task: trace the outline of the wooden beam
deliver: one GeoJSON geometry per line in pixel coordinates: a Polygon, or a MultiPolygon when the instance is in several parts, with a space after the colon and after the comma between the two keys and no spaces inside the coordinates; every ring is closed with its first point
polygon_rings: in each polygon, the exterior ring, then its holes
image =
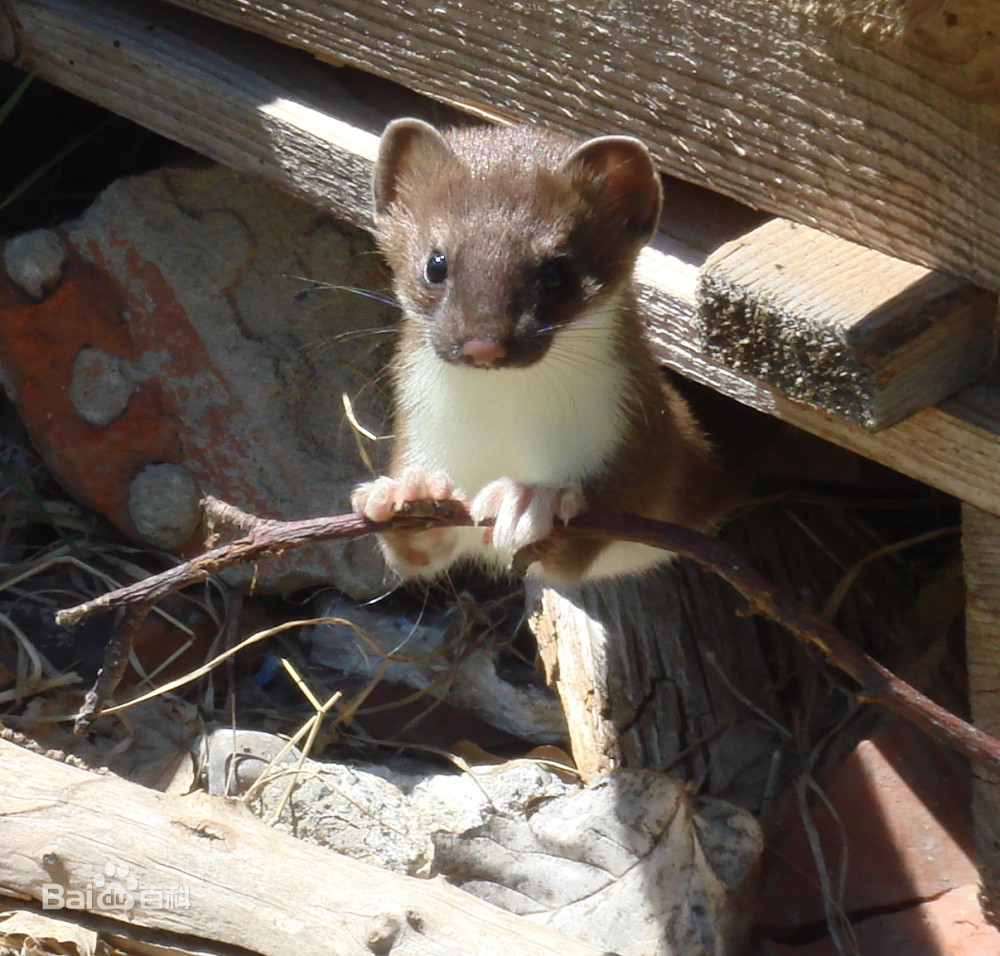
{"type": "Polygon", "coordinates": [[[369,194],[371,170],[385,116],[360,102],[337,82],[334,72],[315,63],[309,56],[146,0],[0,0],[0,56],[25,69],[37,69],[40,77],[236,169],[259,175],[361,227],[370,228],[369,194]]]}
{"type": "Polygon", "coordinates": [[[0,815],[4,820],[4,853],[0,855],[0,895],[66,905],[106,919],[101,925],[132,938],[207,947],[208,951],[283,956],[326,953],[354,956],[393,952],[394,956],[445,956],[457,953],[598,956],[602,950],[477,899],[441,879],[419,880],[351,859],[269,827],[236,802],[194,793],[183,797],[157,792],[109,774],[102,775],[37,754],[0,739],[0,815]],[[101,880],[107,863],[125,868],[134,906],[100,905],[101,880]]]}
{"type": "MultiPolygon", "coordinates": [[[[1000,578],[1000,517],[967,505],[963,509],[962,539],[964,572],[967,591],[966,616],[966,650],[971,714],[976,727],[995,736],[1000,734],[1000,578]]],[[[1000,775],[973,767],[973,817],[976,837],[977,863],[982,883],[981,897],[984,910],[995,925],[1000,924],[1000,775]]]]}
{"type": "Polygon", "coordinates": [[[995,2],[972,0],[946,22],[937,4],[886,4],[878,19],[899,17],[884,31],[851,17],[852,4],[764,0],[670,0],[609,5],[603,0],[554,0],[548,3],[511,4],[477,0],[171,0],[177,4],[307,50],[324,60],[357,66],[449,103],[497,116],[539,121],[580,133],[630,132],[650,143],[666,171],[796,221],[815,226],[907,260],[955,272],[981,285],[1000,289],[1000,152],[995,147],[1000,110],[996,68],[1000,22],[995,2]]]}
{"type": "Polygon", "coordinates": [[[1000,470],[1000,388],[986,381],[967,388],[956,395],[876,434],[840,418],[787,398],[779,390],[709,359],[701,350],[694,290],[696,276],[692,274],[687,291],[680,282],[679,262],[673,254],[665,253],[661,247],[647,249],[640,261],[640,270],[647,280],[642,290],[648,330],[660,359],[671,368],[734,399],[995,514],[1000,514],[1000,487],[995,479],[1000,470]]]}
{"type": "Polygon", "coordinates": [[[899,260],[849,241],[776,218],[710,254],[702,270],[698,288],[702,339],[707,355],[779,389],[785,395],[831,412],[874,431],[889,426],[969,385],[990,369],[995,353],[996,295],[949,275],[899,260]]]}
{"type": "MultiPolygon", "coordinates": [[[[357,100],[338,84],[335,74],[305,56],[221,27],[208,34],[199,18],[139,0],[0,0],[0,50],[24,68],[37,66],[43,77],[235,168],[257,174],[357,225],[370,226],[369,184],[378,133],[387,118],[357,100]]],[[[691,229],[683,216],[665,222],[665,230],[641,256],[639,270],[642,298],[653,343],[664,363],[694,380],[996,514],[1000,514],[1000,390],[990,385],[975,386],[874,436],[855,425],[786,398],[779,391],[706,356],[701,348],[696,292],[699,270],[707,258],[699,240],[691,245],[677,238],[691,229]]]]}

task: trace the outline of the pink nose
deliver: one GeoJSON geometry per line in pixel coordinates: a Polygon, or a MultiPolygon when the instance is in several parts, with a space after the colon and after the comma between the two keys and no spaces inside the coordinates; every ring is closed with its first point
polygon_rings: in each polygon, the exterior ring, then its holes
{"type": "Polygon", "coordinates": [[[493,367],[507,356],[507,348],[502,343],[492,339],[472,339],[463,344],[461,354],[470,364],[483,367],[493,367]]]}

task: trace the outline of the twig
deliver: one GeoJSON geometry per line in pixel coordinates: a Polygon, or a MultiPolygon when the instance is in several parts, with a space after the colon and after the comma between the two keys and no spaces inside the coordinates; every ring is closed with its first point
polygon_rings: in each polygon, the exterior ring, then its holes
{"type": "Polygon", "coordinates": [[[976,728],[925,696],[858,648],[835,628],[785,594],[744,561],[735,551],[719,540],[675,525],[669,525],[632,515],[586,518],[556,530],[555,536],[606,536],[668,549],[694,560],[723,578],[747,599],[752,611],[770,619],[820,651],[828,662],[846,673],[860,685],[859,699],[879,704],[896,712],[979,765],[996,770],[1000,765],[1000,741],[976,728]]]}
{"type": "MultiPolygon", "coordinates": [[[[554,530],[551,541],[565,537],[598,536],[640,543],[689,557],[724,579],[746,598],[752,611],[778,623],[802,641],[817,648],[831,664],[848,674],[860,685],[859,699],[879,704],[893,710],[977,764],[995,771],[1000,767],[1000,741],[980,731],[925,696],[859,649],[828,623],[787,596],[745,562],[735,551],[719,540],[683,527],[633,516],[588,514],[554,530]]],[[[419,530],[434,526],[459,526],[473,523],[465,507],[456,501],[423,513],[402,514],[385,523],[374,523],[353,514],[294,521],[259,519],[240,512],[239,526],[247,532],[241,537],[171,569],[57,614],[59,624],[73,624],[96,612],[123,605],[148,604],[176,590],[205,579],[231,565],[249,562],[313,542],[352,538],[381,531],[419,530]]],[[[515,567],[523,567],[539,553],[534,545],[526,554],[515,556],[515,567]]],[[[205,501],[206,513],[218,515],[222,503],[214,499],[205,501]]]]}
{"type": "Polygon", "coordinates": [[[81,736],[87,733],[92,723],[101,713],[104,703],[110,698],[125,672],[130,652],[136,637],[154,604],[151,600],[120,607],[112,632],[112,636],[105,650],[102,665],[94,684],[87,694],[74,722],[73,733],[81,736]]]}
{"type": "MultiPolygon", "coordinates": [[[[157,600],[180,589],[204,581],[228,567],[248,563],[312,543],[334,540],[345,540],[387,530],[419,530],[433,526],[471,525],[473,521],[465,509],[456,502],[447,502],[448,507],[433,515],[400,515],[388,522],[374,523],[354,514],[348,514],[293,521],[256,518],[233,508],[246,534],[156,575],[106,593],[92,600],[57,612],[55,621],[63,627],[75,624],[94,614],[120,605],[157,600]]],[[[216,499],[204,499],[203,508],[217,518],[221,507],[231,508],[216,499]]]]}

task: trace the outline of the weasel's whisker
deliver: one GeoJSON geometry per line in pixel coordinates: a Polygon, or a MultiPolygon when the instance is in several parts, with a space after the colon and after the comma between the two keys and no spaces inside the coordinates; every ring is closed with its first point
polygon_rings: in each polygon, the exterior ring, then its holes
{"type": "Polygon", "coordinates": [[[382,327],[378,328],[356,329],[328,336],[313,342],[304,343],[301,347],[303,353],[312,356],[321,356],[344,343],[372,336],[395,334],[397,330],[393,327],[382,327]]]}
{"type": "Polygon", "coordinates": [[[287,278],[309,284],[312,288],[302,290],[295,295],[296,300],[300,300],[306,297],[310,292],[320,290],[346,292],[378,302],[398,309],[398,304],[394,296],[389,293],[382,293],[372,290],[359,287],[334,283],[323,280],[312,279],[304,276],[287,275],[287,278]]]}
{"type": "Polygon", "coordinates": [[[395,334],[397,330],[394,326],[382,326],[384,327],[357,329],[349,330],[324,339],[324,344],[334,345],[342,342],[369,336],[377,336],[391,334],[395,334]]]}

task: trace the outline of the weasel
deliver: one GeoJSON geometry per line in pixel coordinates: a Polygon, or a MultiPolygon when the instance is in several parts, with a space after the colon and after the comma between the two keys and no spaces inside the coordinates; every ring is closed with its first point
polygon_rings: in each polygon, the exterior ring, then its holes
{"type": "MultiPolygon", "coordinates": [[[[405,577],[432,577],[464,557],[503,567],[519,548],[547,537],[556,521],[566,521],[589,509],[628,512],[703,529],[719,516],[725,483],[708,440],[682,397],[665,379],[644,338],[632,278],[637,255],[657,228],[662,204],[660,180],[645,145],[631,137],[605,136],[582,143],[527,127],[474,127],[441,132],[417,118],[391,121],[381,138],[373,185],[376,242],[393,273],[395,291],[402,308],[401,333],[393,364],[394,436],[389,474],[358,486],[351,501],[356,511],[377,522],[415,502],[462,498],[476,520],[494,519],[493,528],[451,528],[381,536],[388,565],[405,577]]],[[[643,545],[577,538],[556,543],[528,570],[558,585],[641,571],[670,556],[643,545]]]]}

